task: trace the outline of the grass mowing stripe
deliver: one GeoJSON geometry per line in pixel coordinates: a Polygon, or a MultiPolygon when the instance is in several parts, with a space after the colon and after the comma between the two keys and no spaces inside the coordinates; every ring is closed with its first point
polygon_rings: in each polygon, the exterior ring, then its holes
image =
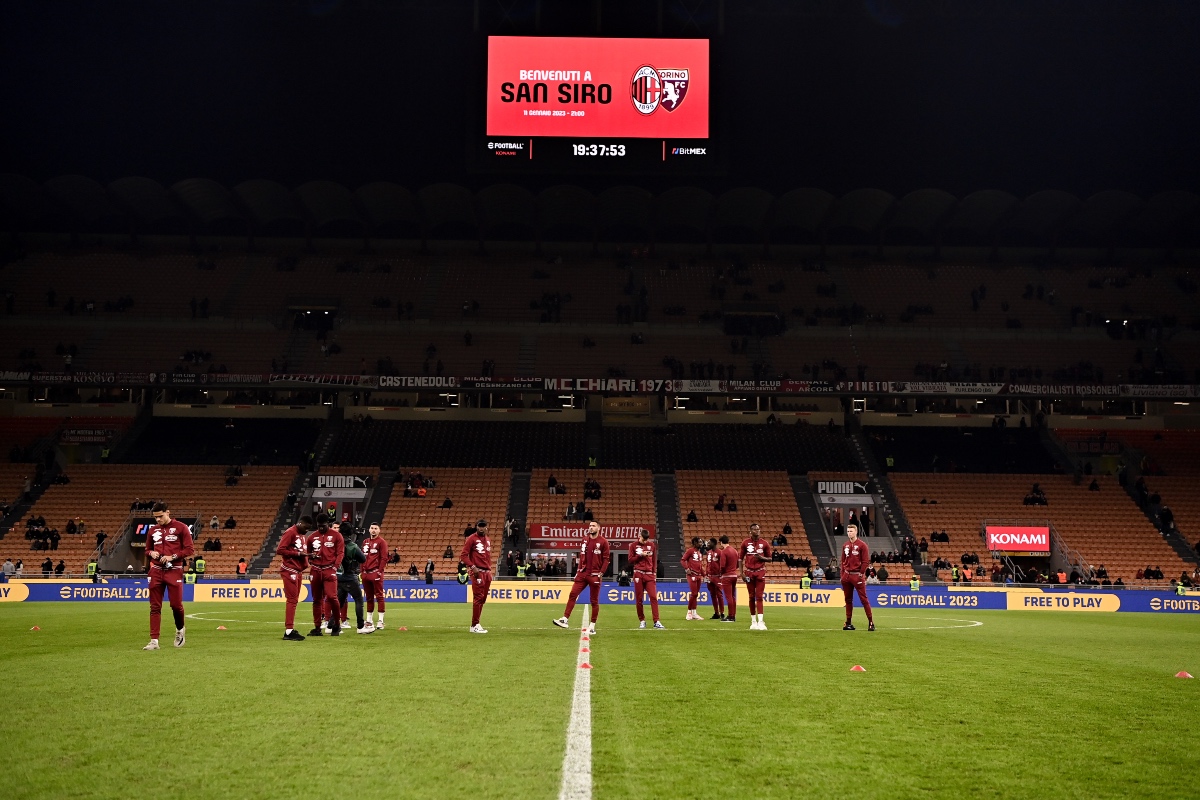
{"type": "Polygon", "coordinates": [[[569,719],[562,770],[562,780],[559,796],[560,800],[589,800],[592,796],[592,746],[590,638],[587,633],[589,625],[590,609],[585,607],[583,614],[583,625],[580,635],[571,711],[569,719]]]}

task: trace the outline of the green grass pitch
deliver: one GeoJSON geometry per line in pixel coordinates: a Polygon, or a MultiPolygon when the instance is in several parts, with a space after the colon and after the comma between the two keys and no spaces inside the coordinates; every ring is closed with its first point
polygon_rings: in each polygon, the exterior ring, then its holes
{"type": "MultiPolygon", "coordinates": [[[[633,607],[606,606],[591,644],[594,796],[598,798],[792,798],[815,792],[832,797],[1193,797],[1197,764],[1194,724],[1200,709],[1200,680],[1176,679],[1179,670],[1200,674],[1200,620],[1184,615],[878,610],[879,631],[842,632],[838,610],[777,609],[767,615],[768,633],[710,621],[684,623],[682,608],[663,609],[667,631],[637,630],[633,607]]],[[[579,636],[550,626],[558,606],[491,605],[484,613],[488,636],[467,634],[467,605],[391,606],[386,632],[282,643],[279,606],[191,603],[187,647],[142,653],[148,635],[145,603],[0,605],[0,667],[5,695],[0,723],[6,797],[69,797],[554,798],[558,793],[579,636]]],[[[299,614],[306,633],[309,607],[299,614]]]]}

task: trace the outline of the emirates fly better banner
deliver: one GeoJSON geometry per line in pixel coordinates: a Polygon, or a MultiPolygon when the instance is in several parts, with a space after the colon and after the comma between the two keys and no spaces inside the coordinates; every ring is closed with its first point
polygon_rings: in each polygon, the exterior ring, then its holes
{"type": "MultiPolygon", "coordinates": [[[[585,522],[564,522],[547,524],[531,523],[529,531],[530,546],[536,548],[553,548],[570,549],[578,547],[581,540],[586,537],[589,524],[585,522]]],[[[656,536],[654,524],[601,524],[601,533],[613,547],[630,545],[637,541],[640,530],[647,529],[652,540],[656,536]]]]}
{"type": "Polygon", "coordinates": [[[532,37],[489,37],[486,135],[603,138],[663,138],[704,139],[709,137],[709,40],[700,39],[651,39],[532,37]]]}

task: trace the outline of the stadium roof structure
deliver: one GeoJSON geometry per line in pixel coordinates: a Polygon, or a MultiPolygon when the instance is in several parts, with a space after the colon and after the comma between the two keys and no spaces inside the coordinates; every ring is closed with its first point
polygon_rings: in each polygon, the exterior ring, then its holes
{"type": "Polygon", "coordinates": [[[41,183],[12,173],[0,175],[0,229],[13,232],[130,233],[187,233],[195,235],[261,235],[281,237],[360,237],[468,240],[550,240],[827,245],[928,245],[1054,247],[1060,246],[1169,248],[1200,245],[1200,194],[1172,190],[1145,198],[1120,190],[1102,190],[1085,199],[1051,188],[1021,198],[1002,190],[979,190],[960,197],[932,186],[897,197],[882,189],[866,187],[837,196],[817,187],[797,188],[778,195],[747,185],[717,195],[689,184],[654,191],[624,183],[595,193],[578,185],[558,184],[536,192],[516,183],[498,183],[475,190],[450,182],[433,183],[415,191],[389,181],[371,182],[354,190],[334,181],[308,181],[293,190],[268,178],[244,181],[230,189],[212,179],[190,178],[166,188],[149,177],[122,177],[105,186],[83,175],[64,175],[41,183]]]}

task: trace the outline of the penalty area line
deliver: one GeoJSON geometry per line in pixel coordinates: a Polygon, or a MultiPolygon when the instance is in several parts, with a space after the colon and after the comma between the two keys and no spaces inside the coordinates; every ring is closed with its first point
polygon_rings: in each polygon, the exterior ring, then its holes
{"type": "Polygon", "coordinates": [[[559,800],[589,800],[592,796],[592,735],[590,681],[590,638],[587,633],[591,609],[584,607],[583,626],[580,636],[572,703],[566,738],[566,745],[563,762],[559,800]]]}

